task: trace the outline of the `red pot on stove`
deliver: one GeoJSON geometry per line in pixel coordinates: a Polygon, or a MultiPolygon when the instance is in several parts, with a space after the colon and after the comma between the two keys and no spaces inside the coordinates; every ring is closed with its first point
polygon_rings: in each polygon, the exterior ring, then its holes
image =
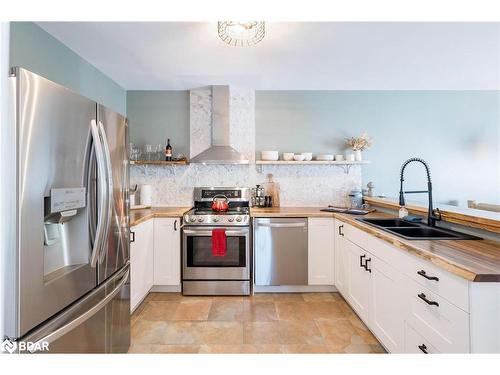
{"type": "Polygon", "coordinates": [[[217,195],[213,197],[212,207],[211,205],[211,207],[213,211],[222,212],[227,211],[229,208],[229,203],[228,198],[224,195],[217,195]]]}

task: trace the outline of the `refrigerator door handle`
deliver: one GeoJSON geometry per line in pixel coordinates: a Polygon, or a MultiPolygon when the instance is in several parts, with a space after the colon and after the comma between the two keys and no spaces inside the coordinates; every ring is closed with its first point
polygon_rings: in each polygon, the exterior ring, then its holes
{"type": "Polygon", "coordinates": [[[38,348],[42,347],[42,343],[51,343],[63,336],[92,317],[113,299],[120,291],[123,285],[127,282],[130,272],[128,268],[121,280],[115,289],[111,292],[103,299],[91,308],[77,318],[56,330],[39,340],[32,346],[33,350],[30,352],[35,352],[37,347],[38,348]]]}
{"type": "MultiPolygon", "coordinates": [[[[111,221],[111,213],[113,209],[113,181],[112,174],[111,157],[109,147],[105,130],[103,125],[101,121],[98,122],[98,127],[101,137],[105,156],[106,164],[107,196],[106,206],[107,206],[105,223],[104,236],[105,240],[102,247],[99,259],[100,263],[104,260],[106,253],[106,246],[104,246],[108,237],[111,221]]],[[[117,227],[121,233],[121,228],[119,224],[117,227]]]]}
{"type": "Polygon", "coordinates": [[[103,221],[106,210],[106,200],[107,186],[103,178],[106,174],[104,163],[104,157],[101,140],[97,126],[96,121],[92,119],[91,124],[91,132],[93,140],[99,176],[98,180],[99,184],[98,190],[99,202],[99,207],[97,220],[97,224],[91,257],[91,266],[96,267],[100,250],[102,246],[103,232],[105,223],[103,221]]]}

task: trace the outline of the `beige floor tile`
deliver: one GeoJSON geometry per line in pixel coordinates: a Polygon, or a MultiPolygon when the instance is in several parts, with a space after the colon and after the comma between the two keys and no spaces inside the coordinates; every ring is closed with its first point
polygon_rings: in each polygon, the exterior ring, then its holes
{"type": "Polygon", "coordinates": [[[181,293],[166,293],[168,292],[163,293],[159,293],[155,292],[156,293],[149,293],[148,297],[148,301],[179,301],[184,298],[183,297],[181,293]]]}
{"type": "Polygon", "coordinates": [[[338,297],[337,297],[332,293],[302,293],[302,298],[307,302],[328,301],[332,302],[334,301],[338,301],[338,297]]]}
{"type": "Polygon", "coordinates": [[[133,324],[139,317],[142,312],[143,312],[147,305],[147,302],[142,302],[136,309],[131,316],[131,323],[133,324]]]}
{"type": "Polygon", "coordinates": [[[323,338],[320,331],[316,325],[314,321],[286,321],[280,320],[279,322],[280,343],[285,344],[303,344],[314,345],[323,343],[323,338]]]}
{"type": "Polygon", "coordinates": [[[144,309],[140,315],[140,318],[144,320],[157,321],[167,321],[171,320],[176,310],[179,305],[179,302],[159,301],[149,301],[144,309]]]}
{"type": "Polygon", "coordinates": [[[280,301],[276,303],[276,307],[277,311],[278,319],[283,320],[297,320],[301,321],[306,320],[312,320],[311,310],[309,307],[310,302],[292,302],[280,301]]]}
{"type": "Polygon", "coordinates": [[[190,345],[168,345],[157,344],[153,345],[135,345],[130,347],[129,352],[130,353],[156,354],[160,353],[177,354],[191,354],[198,353],[200,349],[200,346],[190,345]]]}
{"type": "Polygon", "coordinates": [[[208,321],[242,321],[243,317],[244,303],[241,301],[213,300],[208,317],[208,321]]]}
{"type": "Polygon", "coordinates": [[[345,353],[355,353],[359,354],[361,353],[365,354],[368,353],[372,353],[372,348],[370,345],[364,344],[352,344],[345,347],[344,352],[345,353]]]}
{"type": "Polygon", "coordinates": [[[308,315],[313,319],[345,319],[346,315],[339,305],[337,301],[322,301],[318,302],[307,302],[308,315]]]}
{"type": "Polygon", "coordinates": [[[336,320],[317,320],[316,323],[321,333],[324,340],[325,344],[336,345],[340,347],[344,347],[351,344],[351,338],[358,334],[354,326],[346,319],[340,319],[336,320]]]}
{"type": "Polygon", "coordinates": [[[247,297],[250,301],[267,302],[274,301],[274,295],[271,293],[257,293],[252,296],[247,297]]]}
{"type": "Polygon", "coordinates": [[[242,296],[213,296],[212,299],[215,303],[215,301],[234,302],[243,302],[243,301],[248,299],[250,297],[242,296]]]}
{"type": "Polygon", "coordinates": [[[305,302],[301,293],[273,293],[273,298],[275,302],[305,302]]]}
{"type": "Polygon", "coordinates": [[[306,354],[323,353],[331,353],[331,352],[330,348],[326,345],[322,344],[296,344],[294,345],[283,345],[283,352],[286,353],[302,354],[302,353],[306,354]]]}
{"type": "Polygon", "coordinates": [[[195,323],[200,335],[203,344],[207,344],[209,345],[214,344],[237,345],[243,344],[243,323],[239,322],[221,322],[211,321],[209,322],[203,322],[195,323]]]}
{"type": "Polygon", "coordinates": [[[168,326],[168,322],[139,320],[132,326],[131,331],[131,345],[144,344],[161,344],[164,335],[168,326]]]}
{"type": "Polygon", "coordinates": [[[159,343],[163,344],[174,345],[200,345],[204,343],[202,337],[200,330],[196,322],[188,321],[172,321],[165,330],[163,334],[159,343]]]}
{"type": "Polygon", "coordinates": [[[243,320],[248,321],[274,321],[278,320],[275,302],[267,302],[263,301],[261,302],[257,302],[253,301],[245,301],[243,305],[243,320]]]}
{"type": "Polygon", "coordinates": [[[282,353],[282,346],[277,344],[261,344],[257,345],[251,344],[244,344],[242,345],[202,345],[200,348],[199,353],[243,353],[247,354],[254,353],[282,353]]]}
{"type": "Polygon", "coordinates": [[[172,320],[176,321],[180,320],[189,321],[200,321],[207,320],[210,310],[212,302],[211,300],[185,300],[183,299],[180,303],[175,312],[172,320]]]}
{"type": "Polygon", "coordinates": [[[244,344],[281,344],[280,335],[279,322],[275,321],[276,322],[244,322],[244,344]]]}

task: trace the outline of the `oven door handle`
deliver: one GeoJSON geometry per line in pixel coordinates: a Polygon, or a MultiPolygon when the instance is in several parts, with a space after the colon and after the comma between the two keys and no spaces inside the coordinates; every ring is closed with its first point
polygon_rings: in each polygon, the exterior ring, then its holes
{"type": "MultiPolygon", "coordinates": [[[[183,233],[189,235],[206,236],[210,236],[212,235],[212,231],[205,231],[189,230],[185,229],[184,228],[183,233]]],[[[238,231],[226,230],[226,236],[243,235],[249,235],[249,231],[238,231]]]]}

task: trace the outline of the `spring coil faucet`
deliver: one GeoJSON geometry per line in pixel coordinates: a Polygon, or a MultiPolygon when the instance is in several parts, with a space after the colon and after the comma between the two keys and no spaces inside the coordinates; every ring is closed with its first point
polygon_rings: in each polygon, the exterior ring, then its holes
{"type": "Polygon", "coordinates": [[[432,227],[435,227],[436,220],[441,220],[441,216],[438,209],[436,209],[438,215],[435,215],[434,212],[432,198],[432,186],[430,170],[428,163],[424,160],[420,158],[415,157],[409,159],[404,162],[401,168],[400,173],[400,181],[399,204],[401,207],[405,206],[405,201],[404,194],[427,193],[428,195],[428,207],[427,224],[432,227]],[[413,162],[419,162],[425,166],[427,177],[427,182],[428,190],[403,191],[404,171],[407,165],[413,162]]]}

